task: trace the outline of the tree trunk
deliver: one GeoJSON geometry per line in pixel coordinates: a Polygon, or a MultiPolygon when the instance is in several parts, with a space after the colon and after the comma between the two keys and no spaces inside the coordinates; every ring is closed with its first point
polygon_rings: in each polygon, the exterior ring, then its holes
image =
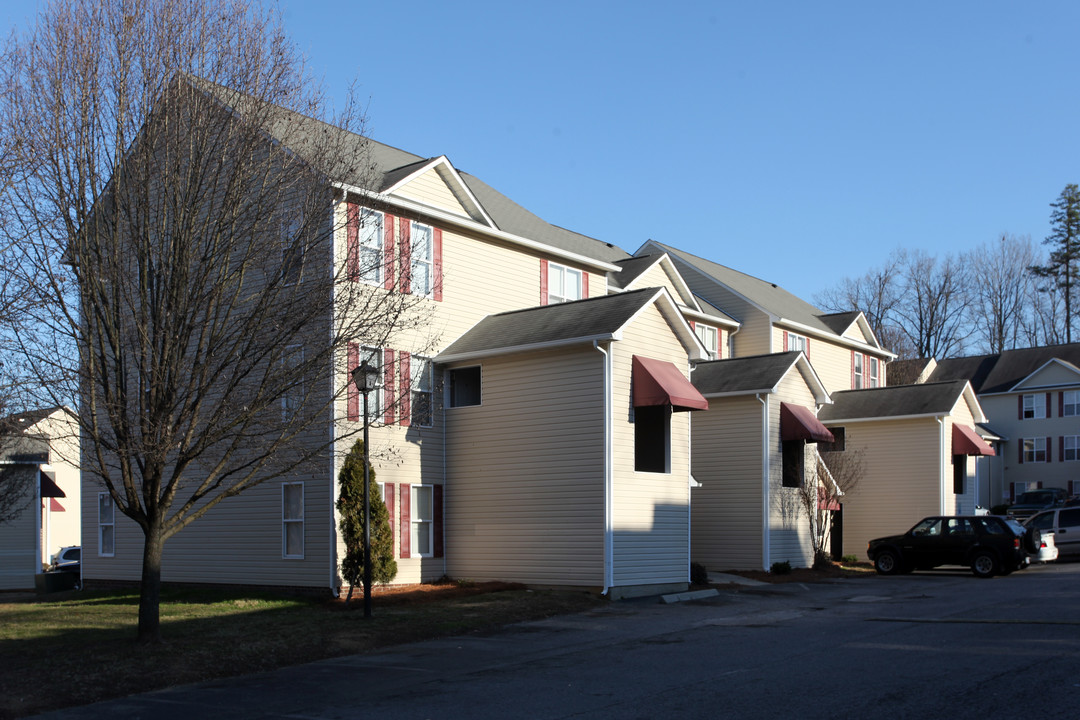
{"type": "Polygon", "coordinates": [[[160,610],[161,562],[164,539],[163,541],[160,529],[155,522],[143,530],[145,535],[139,608],[138,639],[140,643],[160,643],[162,640],[160,628],[160,610]]]}

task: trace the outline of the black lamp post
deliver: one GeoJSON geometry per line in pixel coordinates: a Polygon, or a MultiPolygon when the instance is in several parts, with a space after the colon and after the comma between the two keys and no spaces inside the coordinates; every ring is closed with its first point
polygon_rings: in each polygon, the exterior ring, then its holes
{"type": "Polygon", "coordinates": [[[381,387],[381,372],[378,368],[365,361],[351,372],[353,382],[363,396],[363,441],[364,445],[363,506],[364,530],[364,566],[363,579],[364,601],[364,617],[371,617],[371,597],[370,593],[372,572],[371,549],[369,470],[369,440],[368,436],[369,422],[369,393],[381,387]]]}

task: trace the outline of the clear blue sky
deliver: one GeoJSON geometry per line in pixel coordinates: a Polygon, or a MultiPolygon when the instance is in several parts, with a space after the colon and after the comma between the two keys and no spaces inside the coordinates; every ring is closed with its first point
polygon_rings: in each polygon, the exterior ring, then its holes
{"type": "MultiPolygon", "coordinates": [[[[316,0],[281,0],[286,25],[332,94],[341,95],[354,77],[367,104],[371,137],[423,156],[442,155],[549,221],[632,250],[651,237],[781,285],[807,299],[847,275],[859,275],[900,246],[943,253],[968,251],[1006,231],[1040,241],[1049,233],[1049,207],[1067,183],[1080,182],[1080,3],[1072,2],[616,2],[455,2],[364,3],[316,0]]],[[[35,3],[0,1],[0,20],[20,23],[35,3]]]]}

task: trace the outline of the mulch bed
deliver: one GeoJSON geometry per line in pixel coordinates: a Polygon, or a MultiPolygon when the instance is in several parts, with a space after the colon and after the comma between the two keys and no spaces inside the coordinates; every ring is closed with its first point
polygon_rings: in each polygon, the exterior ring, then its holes
{"type": "MultiPolygon", "coordinates": [[[[377,601],[380,606],[400,606],[421,604],[500,592],[526,589],[525,585],[503,582],[472,582],[466,583],[441,582],[437,583],[373,586],[371,592],[373,602],[377,601]]],[[[352,599],[347,603],[347,610],[363,609],[363,587],[359,586],[353,589],[352,599]]],[[[334,605],[346,610],[347,589],[343,589],[341,596],[330,601],[334,605]]]]}
{"type": "Polygon", "coordinates": [[[834,564],[821,569],[803,568],[793,568],[790,572],[781,574],[760,570],[733,570],[728,573],[767,583],[810,583],[821,582],[839,578],[863,578],[875,576],[872,566],[868,563],[844,564],[834,564]]]}

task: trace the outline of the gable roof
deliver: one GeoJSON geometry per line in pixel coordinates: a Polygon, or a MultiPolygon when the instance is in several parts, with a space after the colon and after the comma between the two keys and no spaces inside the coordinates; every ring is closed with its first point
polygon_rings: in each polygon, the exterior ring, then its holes
{"type": "Polygon", "coordinates": [[[486,316],[452,343],[435,358],[439,363],[446,363],[516,352],[532,351],[596,341],[620,339],[622,328],[647,306],[655,302],[666,303],[670,321],[678,334],[681,330],[683,342],[696,346],[690,357],[696,358],[704,356],[704,350],[684,321],[681,329],[673,322],[681,317],[675,303],[665,288],[647,288],[575,301],[512,311],[486,316]]]}
{"type": "Polygon", "coordinates": [[[1024,349],[1008,350],[998,354],[939,360],[936,368],[929,378],[931,382],[942,380],[962,378],[970,381],[978,395],[1008,393],[1024,380],[1054,359],[1080,368],[1080,343],[1073,343],[1024,349]]]}
{"type": "Polygon", "coordinates": [[[829,395],[804,354],[800,351],[786,352],[726,359],[697,363],[691,371],[691,383],[706,397],[741,395],[776,392],[778,385],[793,368],[799,369],[807,379],[807,383],[819,403],[829,403],[829,395]]]}
{"type": "MultiPolygon", "coordinates": [[[[309,156],[316,138],[331,136],[343,149],[365,159],[363,164],[341,162],[338,167],[318,168],[331,180],[356,189],[379,195],[387,193],[411,176],[437,164],[444,156],[424,157],[370,139],[286,108],[277,108],[266,132],[301,157],[309,156]]],[[[455,169],[446,159],[446,166],[452,169],[479,206],[477,225],[535,241],[562,251],[607,263],[630,256],[627,252],[612,244],[550,224],[522,207],[474,176],[455,169]]],[[[186,76],[187,81],[242,116],[244,103],[250,103],[251,99],[233,90],[199,78],[186,76]]]]}
{"type": "Polygon", "coordinates": [[[976,422],[985,422],[970,386],[965,379],[943,382],[933,382],[914,385],[891,386],[867,389],[841,391],[833,393],[833,404],[821,410],[818,418],[823,422],[831,422],[918,417],[936,417],[950,414],[959,399],[967,392],[970,396],[967,401],[979,412],[973,412],[976,422]]]}
{"type": "Polygon", "coordinates": [[[838,335],[841,335],[856,322],[858,318],[862,313],[857,310],[843,312],[824,314],[817,316],[821,321],[838,335]]]}

